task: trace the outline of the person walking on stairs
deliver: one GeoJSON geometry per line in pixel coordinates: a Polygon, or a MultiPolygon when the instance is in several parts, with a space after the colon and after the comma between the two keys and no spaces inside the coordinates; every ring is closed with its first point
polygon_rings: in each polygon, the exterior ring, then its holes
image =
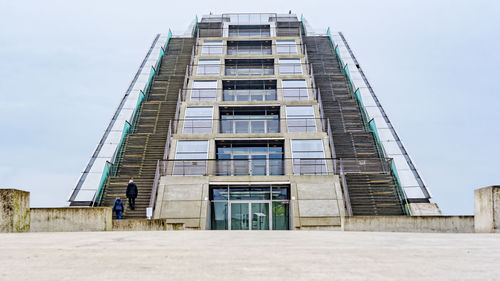
{"type": "Polygon", "coordinates": [[[116,215],[116,219],[121,219],[124,208],[123,207],[123,201],[122,203],[121,198],[117,197],[115,201],[113,207],[113,211],[114,211],[116,215]]]}
{"type": "Polygon", "coordinates": [[[135,200],[138,194],[138,190],[137,186],[133,181],[133,179],[130,179],[129,182],[128,187],[127,185],[126,195],[129,201],[129,206],[131,210],[134,210],[135,208],[135,200]]]}

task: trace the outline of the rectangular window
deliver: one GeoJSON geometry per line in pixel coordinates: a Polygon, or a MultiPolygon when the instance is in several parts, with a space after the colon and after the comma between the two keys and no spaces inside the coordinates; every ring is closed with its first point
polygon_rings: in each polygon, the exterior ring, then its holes
{"type": "Polygon", "coordinates": [[[287,124],[288,132],[317,132],[316,125],[316,121],[313,106],[286,106],[286,110],[287,124]]]}
{"type": "Polygon", "coordinates": [[[295,40],[277,40],[276,42],[276,46],[277,54],[297,54],[297,45],[295,40]]]}
{"type": "Polygon", "coordinates": [[[285,59],[279,59],[279,74],[282,75],[298,75],[302,74],[302,67],[301,60],[297,58],[298,59],[292,58],[287,58],[285,59]]]}
{"type": "Polygon", "coordinates": [[[191,95],[190,97],[192,101],[216,101],[217,91],[217,81],[215,80],[211,80],[203,81],[197,80],[193,82],[193,83],[191,91],[191,95]]]}
{"type": "Polygon", "coordinates": [[[215,76],[220,75],[220,60],[216,59],[200,59],[198,62],[197,71],[197,75],[204,76],[208,76],[212,75],[215,76]]]}
{"type": "Polygon", "coordinates": [[[183,133],[187,134],[202,133],[212,133],[213,107],[187,107],[186,109],[184,123],[183,133]]]}
{"type": "Polygon", "coordinates": [[[327,174],[326,163],[324,157],[324,151],[322,139],[304,140],[296,139],[291,141],[292,154],[293,162],[293,170],[295,175],[310,175],[327,174]]]}
{"type": "Polygon", "coordinates": [[[250,76],[273,75],[274,73],[274,59],[225,59],[225,75],[232,76],[250,76]]]}
{"type": "Polygon", "coordinates": [[[279,108],[264,107],[257,106],[253,107],[247,107],[225,108],[220,108],[220,133],[229,133],[233,134],[246,133],[244,134],[253,133],[275,133],[279,132],[279,108]]]}
{"type": "Polygon", "coordinates": [[[229,25],[229,31],[228,33],[229,37],[266,37],[270,36],[270,26],[268,25],[229,25]]]}
{"type": "Polygon", "coordinates": [[[206,159],[208,158],[208,140],[195,141],[187,140],[179,140],[177,143],[177,147],[175,159],[173,168],[172,175],[187,176],[201,176],[207,174],[207,163],[206,159]]]}
{"type": "Polygon", "coordinates": [[[309,94],[308,92],[306,80],[282,80],[283,99],[286,100],[309,100],[309,94]]]}
{"type": "Polygon", "coordinates": [[[227,42],[227,54],[230,55],[272,55],[272,46],[270,40],[262,41],[255,41],[257,40],[249,41],[231,41],[233,40],[227,42]]]}
{"type": "Polygon", "coordinates": [[[224,80],[223,83],[223,101],[264,101],[277,100],[276,84],[276,80],[224,80]]]}
{"type": "Polygon", "coordinates": [[[213,56],[215,56],[222,55],[223,51],[223,42],[220,40],[216,41],[204,41],[202,47],[202,55],[213,56]]]}
{"type": "Polygon", "coordinates": [[[276,175],[284,175],[283,146],[283,141],[276,141],[258,140],[256,139],[251,141],[231,141],[217,142],[217,162],[216,175],[221,176],[253,176],[276,175]]]}

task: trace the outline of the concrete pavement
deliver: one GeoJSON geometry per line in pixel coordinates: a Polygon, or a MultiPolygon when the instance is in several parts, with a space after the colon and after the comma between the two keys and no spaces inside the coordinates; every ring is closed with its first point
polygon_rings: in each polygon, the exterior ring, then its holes
{"type": "Polygon", "coordinates": [[[163,232],[82,232],[60,233],[22,233],[0,234],[0,280],[199,280],[483,280],[500,280],[500,234],[389,233],[306,231],[247,232],[225,231],[167,231],[163,232]]]}

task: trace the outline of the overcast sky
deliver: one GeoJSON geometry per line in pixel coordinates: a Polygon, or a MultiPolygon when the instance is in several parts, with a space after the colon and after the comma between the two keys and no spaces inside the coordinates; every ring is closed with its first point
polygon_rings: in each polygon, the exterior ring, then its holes
{"type": "Polygon", "coordinates": [[[445,214],[473,214],[473,189],[500,183],[500,121],[498,84],[500,71],[500,1],[303,1],[115,1],[0,1],[0,187],[12,187],[31,191],[31,206],[63,206],[101,136],[114,111],[157,33],[166,33],[170,27],[177,34],[183,33],[196,15],[227,12],[271,12],[286,13],[290,10],[305,17],[315,29],[324,30],[329,26],[343,32],[386,111],[434,197],[445,214]]]}

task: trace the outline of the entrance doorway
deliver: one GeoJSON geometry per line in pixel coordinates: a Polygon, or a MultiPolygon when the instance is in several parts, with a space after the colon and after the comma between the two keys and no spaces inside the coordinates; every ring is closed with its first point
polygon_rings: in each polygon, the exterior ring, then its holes
{"type": "Polygon", "coordinates": [[[235,201],[230,203],[230,215],[229,228],[232,230],[267,230],[271,229],[272,222],[269,210],[271,202],[267,201],[255,201],[243,202],[235,201]]]}
{"type": "Polygon", "coordinates": [[[211,216],[211,229],[216,230],[289,230],[289,187],[286,185],[233,185],[229,186],[210,186],[211,216]]]}

